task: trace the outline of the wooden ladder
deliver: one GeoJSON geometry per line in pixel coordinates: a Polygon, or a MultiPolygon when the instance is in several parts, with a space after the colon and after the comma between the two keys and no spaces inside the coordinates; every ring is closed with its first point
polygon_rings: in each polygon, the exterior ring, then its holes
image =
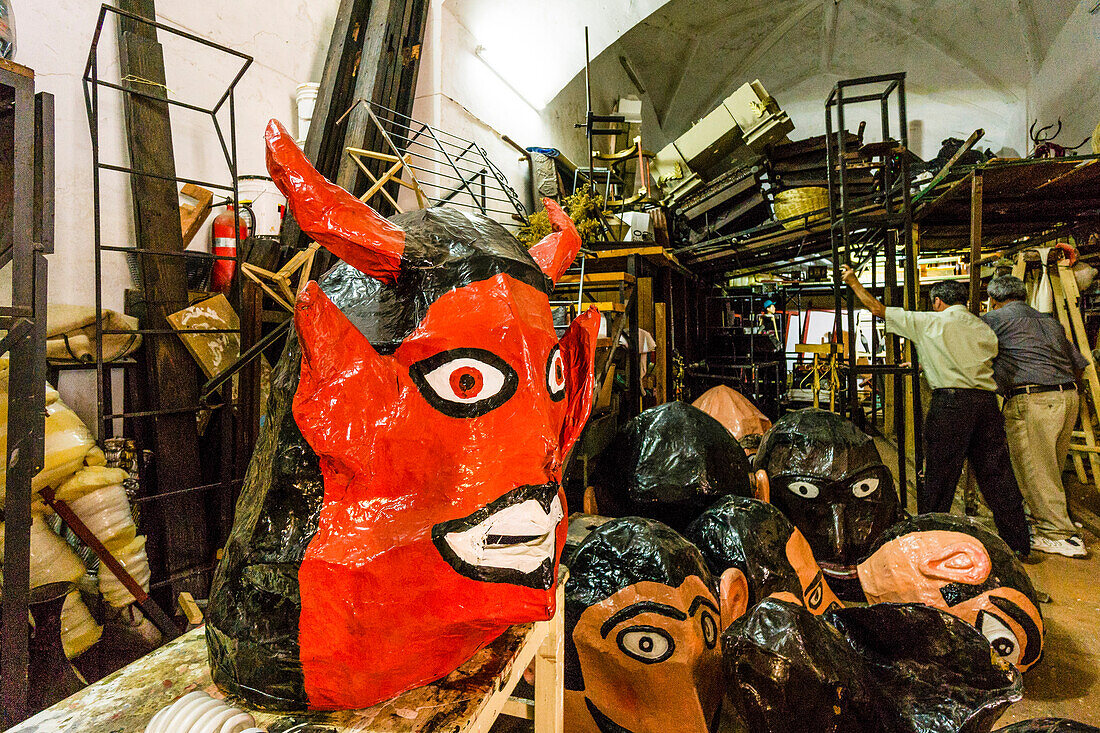
{"type": "MultiPolygon", "coordinates": [[[[1078,424],[1072,435],[1070,454],[1078,480],[1084,484],[1092,483],[1100,487],[1100,447],[1097,443],[1097,426],[1100,422],[1097,408],[1100,404],[1100,379],[1092,355],[1092,347],[1089,343],[1080,307],[1080,291],[1068,260],[1061,260],[1054,266],[1048,266],[1056,312],[1069,340],[1085,357],[1088,363],[1084,371],[1084,376],[1087,388],[1081,396],[1078,424]],[[1086,458],[1092,475],[1091,482],[1085,467],[1086,458]]],[[[1022,279],[1025,272],[1024,252],[1017,255],[1013,274],[1022,279]]]]}

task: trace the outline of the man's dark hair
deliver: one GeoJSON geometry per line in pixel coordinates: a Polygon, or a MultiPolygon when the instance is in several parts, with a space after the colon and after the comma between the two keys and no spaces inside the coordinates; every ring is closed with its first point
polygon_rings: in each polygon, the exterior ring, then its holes
{"type": "Polygon", "coordinates": [[[748,583],[750,607],[772,594],[784,591],[790,592],[797,598],[803,598],[802,585],[796,570],[790,563],[785,549],[795,529],[789,520],[773,505],[754,499],[730,496],[724,498],[708,509],[687,528],[685,536],[700,549],[712,573],[717,577],[731,567],[739,568],[745,575],[748,583]]]}
{"type": "Polygon", "coordinates": [[[620,590],[644,581],[650,581],[677,588],[689,577],[697,576],[714,592],[714,583],[703,556],[695,546],[670,527],[657,521],[638,517],[624,517],[609,521],[591,532],[571,556],[569,564],[570,575],[565,587],[565,649],[566,663],[565,688],[573,690],[584,690],[577,652],[572,636],[575,627],[585,609],[608,598],[620,590]]]}
{"type": "Polygon", "coordinates": [[[932,286],[929,297],[932,303],[937,297],[948,306],[955,305],[967,305],[969,294],[969,289],[967,285],[962,282],[950,280],[940,282],[932,286]]]}
{"type": "Polygon", "coordinates": [[[1011,301],[1026,301],[1027,297],[1026,285],[1020,278],[1010,275],[994,277],[988,285],[988,296],[999,303],[1011,301]]]}

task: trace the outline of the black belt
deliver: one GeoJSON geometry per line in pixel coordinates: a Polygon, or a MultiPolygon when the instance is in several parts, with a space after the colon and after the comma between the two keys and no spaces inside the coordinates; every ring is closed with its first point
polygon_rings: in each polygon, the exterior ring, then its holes
{"type": "Polygon", "coordinates": [[[1011,397],[1024,394],[1043,393],[1056,391],[1060,392],[1077,390],[1077,386],[1075,382],[1068,382],[1057,385],[1025,385],[1012,388],[1007,392],[1007,396],[1011,397]]]}

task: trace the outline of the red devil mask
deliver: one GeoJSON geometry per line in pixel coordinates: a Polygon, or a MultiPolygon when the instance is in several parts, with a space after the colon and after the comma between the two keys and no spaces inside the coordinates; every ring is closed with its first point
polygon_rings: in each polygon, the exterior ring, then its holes
{"type": "MultiPolygon", "coordinates": [[[[324,487],[316,527],[301,558],[296,580],[301,594],[297,639],[303,690],[311,708],[362,708],[450,673],[511,624],[547,619],[553,613],[557,565],[567,529],[565,499],[560,484],[563,460],[589,415],[593,386],[593,357],[599,316],[593,309],[576,319],[559,341],[551,317],[547,291],[573,260],[581,244],[574,225],[552,201],[545,202],[555,231],[529,252],[495,222],[451,208],[427,209],[387,220],[317,174],[277,121],[267,131],[268,167],[304,232],[372,280],[327,278],[328,286],[310,282],[298,297],[294,319],[301,350],[300,380],[293,396],[293,420],[318,459],[324,487]],[[361,291],[367,307],[340,308],[325,294],[330,289],[344,296],[361,291]]],[[[232,635],[212,618],[211,657],[245,696],[255,685],[219,634],[232,635]]],[[[234,570],[218,571],[232,591],[234,570]]]]}

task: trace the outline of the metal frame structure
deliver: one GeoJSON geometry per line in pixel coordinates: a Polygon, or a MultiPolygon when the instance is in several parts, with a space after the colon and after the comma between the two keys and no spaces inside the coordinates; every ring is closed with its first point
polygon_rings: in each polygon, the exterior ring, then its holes
{"type": "MultiPolygon", "coordinates": [[[[360,98],[355,106],[364,105],[391,154],[400,159],[407,159],[405,166],[415,172],[417,183],[432,206],[450,205],[475,211],[491,218],[493,214],[508,217],[502,224],[512,227],[527,223],[527,210],[516,192],[482,146],[475,142],[432,126],[403,113],[360,98]]],[[[346,119],[350,110],[340,120],[346,119]]]]}
{"type": "MultiPolygon", "coordinates": [[[[113,404],[104,404],[111,365],[103,359],[103,337],[107,335],[136,333],[157,338],[192,333],[212,334],[222,332],[240,334],[242,355],[254,353],[244,341],[245,332],[240,329],[227,330],[142,328],[123,332],[106,329],[102,318],[103,298],[103,253],[137,254],[147,257],[177,257],[207,260],[233,260],[239,274],[244,257],[239,231],[235,231],[236,255],[229,256],[183,251],[167,251],[103,242],[101,171],[110,171],[129,176],[144,176],[178,183],[189,183],[224,192],[236,211],[240,211],[236,133],[235,88],[253,61],[251,56],[160,22],[105,4],[101,8],[90,47],[83,77],[86,109],[88,115],[93,157],[95,310],[96,339],[95,360],[97,380],[98,426],[100,439],[113,435],[115,422],[120,421],[125,432],[126,421],[150,421],[160,416],[184,412],[194,414],[207,409],[222,408],[229,411],[233,423],[232,434],[238,432],[240,401],[228,398],[209,405],[212,380],[203,387],[197,403],[182,409],[162,410],[142,410],[115,412],[113,404]],[[99,93],[101,88],[208,116],[217,135],[230,180],[229,184],[177,176],[172,178],[132,167],[103,161],[100,157],[100,107],[99,93]],[[99,45],[108,15],[116,16],[116,20],[150,27],[206,48],[220,52],[239,61],[240,65],[213,107],[208,108],[174,98],[170,90],[149,92],[123,85],[100,78],[99,45]],[[218,116],[223,109],[227,110],[228,122],[224,132],[218,116]]],[[[232,488],[242,483],[240,477],[227,477],[224,473],[220,481],[142,497],[148,500],[160,500],[186,493],[232,488]]],[[[242,312],[241,287],[232,287],[232,304],[238,313],[242,312]]],[[[178,579],[170,578],[154,583],[153,588],[178,579]]],[[[199,570],[208,575],[214,571],[212,565],[199,570]]],[[[130,80],[131,86],[142,82],[130,80]]]]}
{"type": "Polygon", "coordinates": [[[5,730],[24,719],[28,711],[28,603],[30,587],[30,542],[32,479],[44,466],[46,360],[45,354],[47,271],[45,256],[54,250],[54,132],[53,95],[35,92],[33,71],[0,58],[0,88],[5,108],[0,117],[0,132],[5,138],[3,148],[10,152],[0,164],[5,185],[10,181],[10,199],[0,212],[0,263],[12,265],[12,305],[0,307],[0,329],[6,332],[0,343],[0,351],[9,353],[7,431],[4,520],[5,524],[0,649],[0,691],[3,703],[0,719],[5,730]]]}
{"type": "MultiPolygon", "coordinates": [[[[904,382],[908,378],[912,403],[914,455],[916,466],[916,489],[919,496],[923,478],[922,413],[917,353],[909,348],[909,366],[904,366],[897,337],[888,338],[886,364],[856,365],[855,295],[841,283],[840,270],[842,263],[857,269],[883,247],[885,264],[884,303],[888,306],[902,305],[895,279],[899,245],[904,266],[904,308],[916,310],[919,287],[917,251],[913,236],[913,220],[905,86],[905,72],[839,80],[825,102],[826,147],[829,190],[830,236],[834,293],[835,333],[843,333],[842,310],[846,304],[849,337],[847,356],[847,413],[850,418],[862,422],[858,385],[860,375],[870,375],[873,383],[879,375],[893,375],[894,425],[897,439],[899,492],[903,507],[907,500],[906,413],[904,382]],[[848,192],[849,158],[844,135],[833,132],[845,130],[845,112],[851,105],[877,103],[879,109],[881,144],[863,147],[880,175],[878,188],[870,197],[857,198],[848,192]],[[854,257],[857,236],[870,243],[860,258],[854,257]],[[897,138],[891,130],[891,99],[896,108],[897,138]],[[846,290],[846,303],[841,298],[846,290]]],[[[872,363],[878,346],[872,344],[872,363]]]]}

